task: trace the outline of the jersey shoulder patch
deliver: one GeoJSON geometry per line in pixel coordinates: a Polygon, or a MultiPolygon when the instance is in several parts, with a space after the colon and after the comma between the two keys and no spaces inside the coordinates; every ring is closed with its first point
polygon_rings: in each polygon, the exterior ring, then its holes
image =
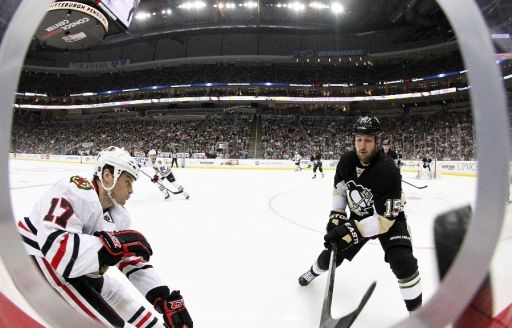
{"type": "Polygon", "coordinates": [[[73,176],[70,178],[70,182],[73,183],[80,189],[86,190],[90,190],[94,189],[92,185],[89,181],[88,179],[82,177],[75,175],[77,176],[73,176]]]}

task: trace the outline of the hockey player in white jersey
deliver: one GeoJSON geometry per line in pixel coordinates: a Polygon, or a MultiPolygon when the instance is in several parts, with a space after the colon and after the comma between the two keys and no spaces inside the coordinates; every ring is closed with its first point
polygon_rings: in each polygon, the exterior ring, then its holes
{"type": "Polygon", "coordinates": [[[138,178],[139,168],[135,160],[125,151],[116,147],[109,147],[100,153],[97,158],[92,183],[84,177],[76,176],[61,179],[35,204],[29,217],[24,218],[17,223],[28,253],[34,258],[42,273],[53,287],[78,311],[110,327],[163,327],[162,322],[135,297],[126,291],[125,285],[105,272],[112,266],[116,266],[163,317],[166,326],[176,328],[193,327],[193,323],[179,291],[170,289],[159,276],[149,261],[153,252],[149,243],[141,233],[130,229],[130,218],[124,206],[133,191],[133,182],[138,178]]]}
{"type": "Polygon", "coordinates": [[[295,162],[296,167],[295,171],[301,171],[302,169],[302,167],[300,165],[302,158],[302,156],[298,153],[300,152],[295,152],[295,154],[292,160],[295,162]]]}
{"type": "Polygon", "coordinates": [[[150,180],[154,183],[157,183],[159,190],[163,193],[166,200],[170,199],[170,194],[168,189],[164,186],[163,181],[166,180],[174,186],[177,190],[176,194],[182,193],[185,199],[189,199],[189,195],[180,184],[177,183],[170,166],[161,158],[157,157],[157,153],[155,149],[151,149],[148,153],[149,160],[146,162],[146,166],[152,167],[155,171],[155,176],[150,180]]]}

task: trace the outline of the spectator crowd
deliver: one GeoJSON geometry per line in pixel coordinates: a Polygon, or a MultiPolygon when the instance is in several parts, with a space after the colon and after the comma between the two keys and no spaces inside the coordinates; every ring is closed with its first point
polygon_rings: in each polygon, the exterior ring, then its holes
{"type": "MultiPolygon", "coordinates": [[[[173,152],[194,154],[201,153],[208,157],[221,156],[225,158],[242,159],[256,156],[267,159],[291,159],[296,152],[307,158],[314,152],[322,152],[323,158],[338,159],[342,153],[353,147],[351,130],[355,117],[336,115],[313,116],[309,115],[291,115],[282,110],[283,114],[219,115],[197,115],[193,117],[181,117],[175,114],[168,117],[149,117],[110,118],[83,120],[59,119],[43,120],[31,112],[15,112],[10,152],[23,153],[62,154],[95,154],[106,146],[114,144],[134,152],[145,153],[150,149],[156,149],[161,152],[173,152]]],[[[406,159],[415,159],[419,156],[426,156],[440,160],[474,160],[476,156],[471,112],[440,112],[434,114],[412,115],[392,117],[382,117],[383,134],[382,139],[389,140],[393,148],[406,159]]]]}

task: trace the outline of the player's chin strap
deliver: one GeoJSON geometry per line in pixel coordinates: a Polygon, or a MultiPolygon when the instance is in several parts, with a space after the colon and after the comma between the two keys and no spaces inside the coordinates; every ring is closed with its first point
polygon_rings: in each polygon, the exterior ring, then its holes
{"type": "Polygon", "coordinates": [[[117,181],[118,177],[114,174],[114,180],[112,186],[109,188],[105,187],[102,177],[99,178],[101,185],[106,192],[109,198],[115,206],[119,206],[119,205],[114,198],[112,194],[112,191],[117,181]]]}

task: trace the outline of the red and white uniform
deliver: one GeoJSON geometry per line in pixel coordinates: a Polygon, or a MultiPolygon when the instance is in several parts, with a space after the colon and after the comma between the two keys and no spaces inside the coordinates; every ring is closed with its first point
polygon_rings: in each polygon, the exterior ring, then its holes
{"type": "MultiPolygon", "coordinates": [[[[101,231],[117,231],[130,229],[130,218],[125,208],[119,205],[113,207],[104,212],[95,189],[87,179],[77,176],[59,180],[34,206],[30,216],[19,221],[18,226],[28,253],[34,256],[43,273],[53,287],[76,308],[96,319],[109,325],[98,311],[98,306],[94,306],[90,299],[79,292],[70,281],[77,277],[88,276],[94,282],[96,277],[101,279],[101,296],[125,321],[136,327],[161,327],[162,325],[152,313],[143,307],[141,303],[126,292],[124,286],[109,275],[101,276],[98,258],[98,252],[103,245],[100,239],[92,234],[101,231]]],[[[124,258],[117,266],[144,297],[153,288],[166,285],[158,275],[149,262],[144,262],[138,257],[124,258]]]]}
{"type": "Polygon", "coordinates": [[[149,158],[145,166],[152,167],[155,171],[161,178],[161,179],[165,178],[170,174],[172,173],[170,166],[170,165],[165,162],[162,158],[158,157],[157,157],[154,162],[149,158]]]}

